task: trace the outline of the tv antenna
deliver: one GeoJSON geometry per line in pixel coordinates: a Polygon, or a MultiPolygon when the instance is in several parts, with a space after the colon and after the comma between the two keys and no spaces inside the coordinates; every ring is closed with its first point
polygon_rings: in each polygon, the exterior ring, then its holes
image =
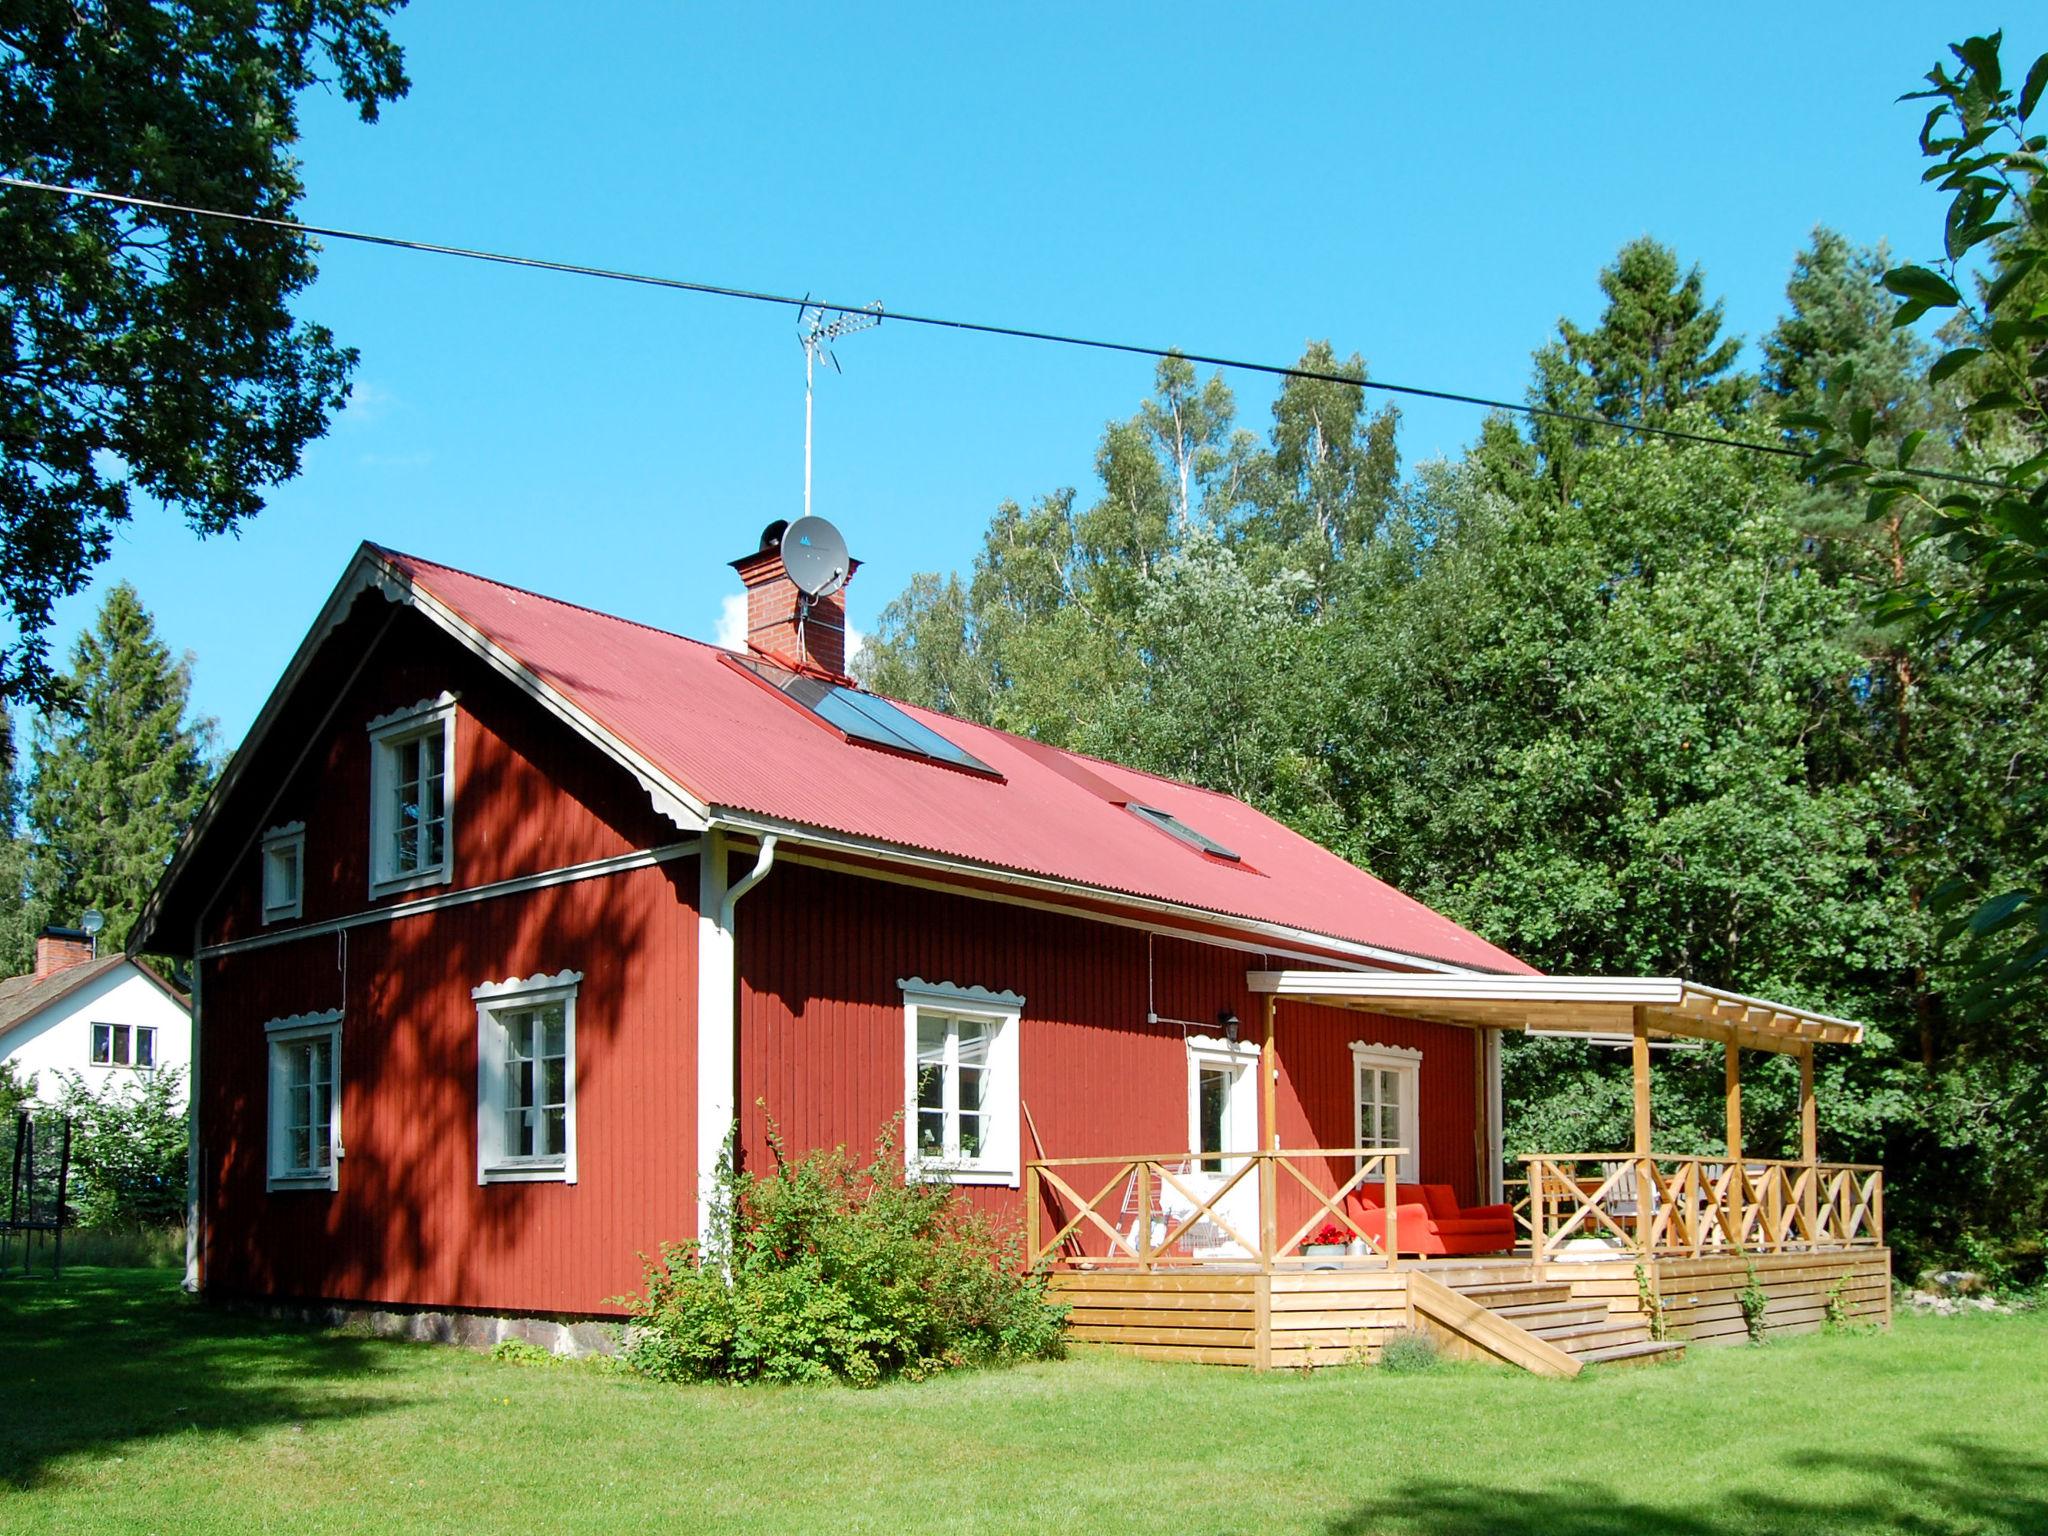
{"type": "Polygon", "coordinates": [[[841,371],[831,345],[841,337],[878,325],[884,317],[879,299],[862,310],[834,310],[811,304],[807,300],[799,310],[799,333],[806,357],[804,490],[804,518],[810,518],[812,503],[812,453],[814,376],[816,364],[821,357],[837,372],[841,371]]]}

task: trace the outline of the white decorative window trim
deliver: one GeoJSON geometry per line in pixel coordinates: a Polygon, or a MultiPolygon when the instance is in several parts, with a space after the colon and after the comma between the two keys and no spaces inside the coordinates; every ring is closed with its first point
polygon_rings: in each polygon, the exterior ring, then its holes
{"type": "Polygon", "coordinates": [[[1415,1183],[1420,1181],[1419,1113],[1420,1068],[1424,1053],[1419,1049],[1358,1040],[1351,1042],[1353,1095],[1351,1135],[1357,1138],[1363,1074],[1366,1070],[1393,1071],[1401,1074],[1402,1086],[1400,1108],[1400,1144],[1408,1150],[1398,1161],[1397,1178],[1404,1183],[1415,1183]]]}
{"type": "Polygon", "coordinates": [[[914,994],[922,999],[945,1005],[956,1004],[966,1010],[991,1009],[1021,1012],[1026,1000],[1023,996],[1010,991],[994,991],[979,985],[963,987],[950,983],[925,981],[917,976],[898,980],[897,984],[907,997],[914,994]]]}
{"type": "Polygon", "coordinates": [[[343,1157],[341,1052],[343,1016],[341,1009],[298,1014],[269,1021],[264,1025],[266,1044],[267,1107],[266,1112],[265,1165],[267,1191],[337,1190],[339,1167],[343,1157]],[[322,1037],[330,1039],[329,1157],[326,1171],[307,1173],[279,1170],[284,1106],[279,1092],[277,1047],[322,1037]]]}
{"type": "Polygon", "coordinates": [[[955,1184],[1020,1187],[1022,1162],[1021,1087],[1019,1077],[1022,995],[978,986],[964,986],[914,977],[898,980],[904,999],[904,1152],[907,1169],[919,1176],[955,1184]],[[947,1160],[922,1158],[918,1153],[919,1017],[925,1012],[982,1019],[995,1024],[986,1067],[990,1080],[990,1097],[984,1098],[984,1154],[973,1159],[947,1160]]]}
{"type": "Polygon", "coordinates": [[[577,1183],[576,1032],[577,999],[583,972],[565,968],[561,972],[480,984],[471,990],[477,1013],[478,1068],[477,1089],[477,1184],[553,1182],[577,1183]],[[507,1072],[505,1029],[495,1016],[500,1009],[540,1007],[555,1001],[563,1004],[565,1047],[564,1086],[564,1150],[560,1157],[516,1157],[504,1152],[505,1097],[507,1072]]]}
{"type": "Polygon", "coordinates": [[[302,917],[305,879],[305,822],[297,821],[267,830],[262,836],[259,863],[261,921],[265,924],[302,917]],[[272,872],[274,859],[288,853],[293,860],[293,895],[287,900],[275,898],[273,892],[272,872]]]}
{"type": "Polygon", "coordinates": [[[1358,1041],[1352,1041],[1349,1047],[1355,1060],[1371,1060],[1373,1064],[1386,1067],[1419,1066],[1424,1053],[1419,1049],[1358,1041]]]}
{"type": "Polygon", "coordinates": [[[368,720],[365,728],[369,736],[371,778],[369,892],[371,898],[447,883],[451,879],[456,833],[455,771],[457,694],[448,691],[368,720]],[[393,809],[392,748],[429,733],[438,722],[442,739],[442,785],[443,803],[441,857],[434,865],[399,872],[392,868],[393,809]]]}

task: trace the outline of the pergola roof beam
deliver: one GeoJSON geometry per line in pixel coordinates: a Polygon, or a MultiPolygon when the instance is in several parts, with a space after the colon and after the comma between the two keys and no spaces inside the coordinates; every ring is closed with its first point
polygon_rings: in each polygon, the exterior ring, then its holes
{"type": "Polygon", "coordinates": [[[1654,1035],[1737,1044],[1748,1049],[1797,1054],[1817,1043],[1859,1044],[1864,1027],[1852,1021],[1670,977],[1546,977],[1284,970],[1251,972],[1248,981],[1253,991],[1274,996],[1476,1028],[1536,1029],[1548,1032],[1611,1035],[1631,1033],[1638,1010],[1654,1035]]]}

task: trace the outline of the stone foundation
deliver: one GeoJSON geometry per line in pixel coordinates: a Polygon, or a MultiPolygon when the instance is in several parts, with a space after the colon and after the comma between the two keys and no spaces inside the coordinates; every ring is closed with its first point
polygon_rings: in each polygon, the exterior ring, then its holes
{"type": "Polygon", "coordinates": [[[516,1341],[568,1358],[618,1354],[625,1342],[626,1326],[623,1321],[578,1317],[512,1316],[445,1309],[410,1309],[330,1302],[292,1302],[229,1297],[216,1303],[228,1310],[383,1338],[456,1346],[486,1352],[503,1341],[516,1341]]]}

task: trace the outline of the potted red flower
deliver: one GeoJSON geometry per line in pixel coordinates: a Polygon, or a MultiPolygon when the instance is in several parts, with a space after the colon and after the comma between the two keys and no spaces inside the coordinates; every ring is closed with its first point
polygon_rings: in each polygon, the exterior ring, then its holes
{"type": "Polygon", "coordinates": [[[1335,1221],[1326,1221],[1310,1236],[1303,1246],[1303,1253],[1309,1256],[1340,1256],[1346,1253],[1348,1242],[1352,1235],[1349,1229],[1335,1221]]]}

